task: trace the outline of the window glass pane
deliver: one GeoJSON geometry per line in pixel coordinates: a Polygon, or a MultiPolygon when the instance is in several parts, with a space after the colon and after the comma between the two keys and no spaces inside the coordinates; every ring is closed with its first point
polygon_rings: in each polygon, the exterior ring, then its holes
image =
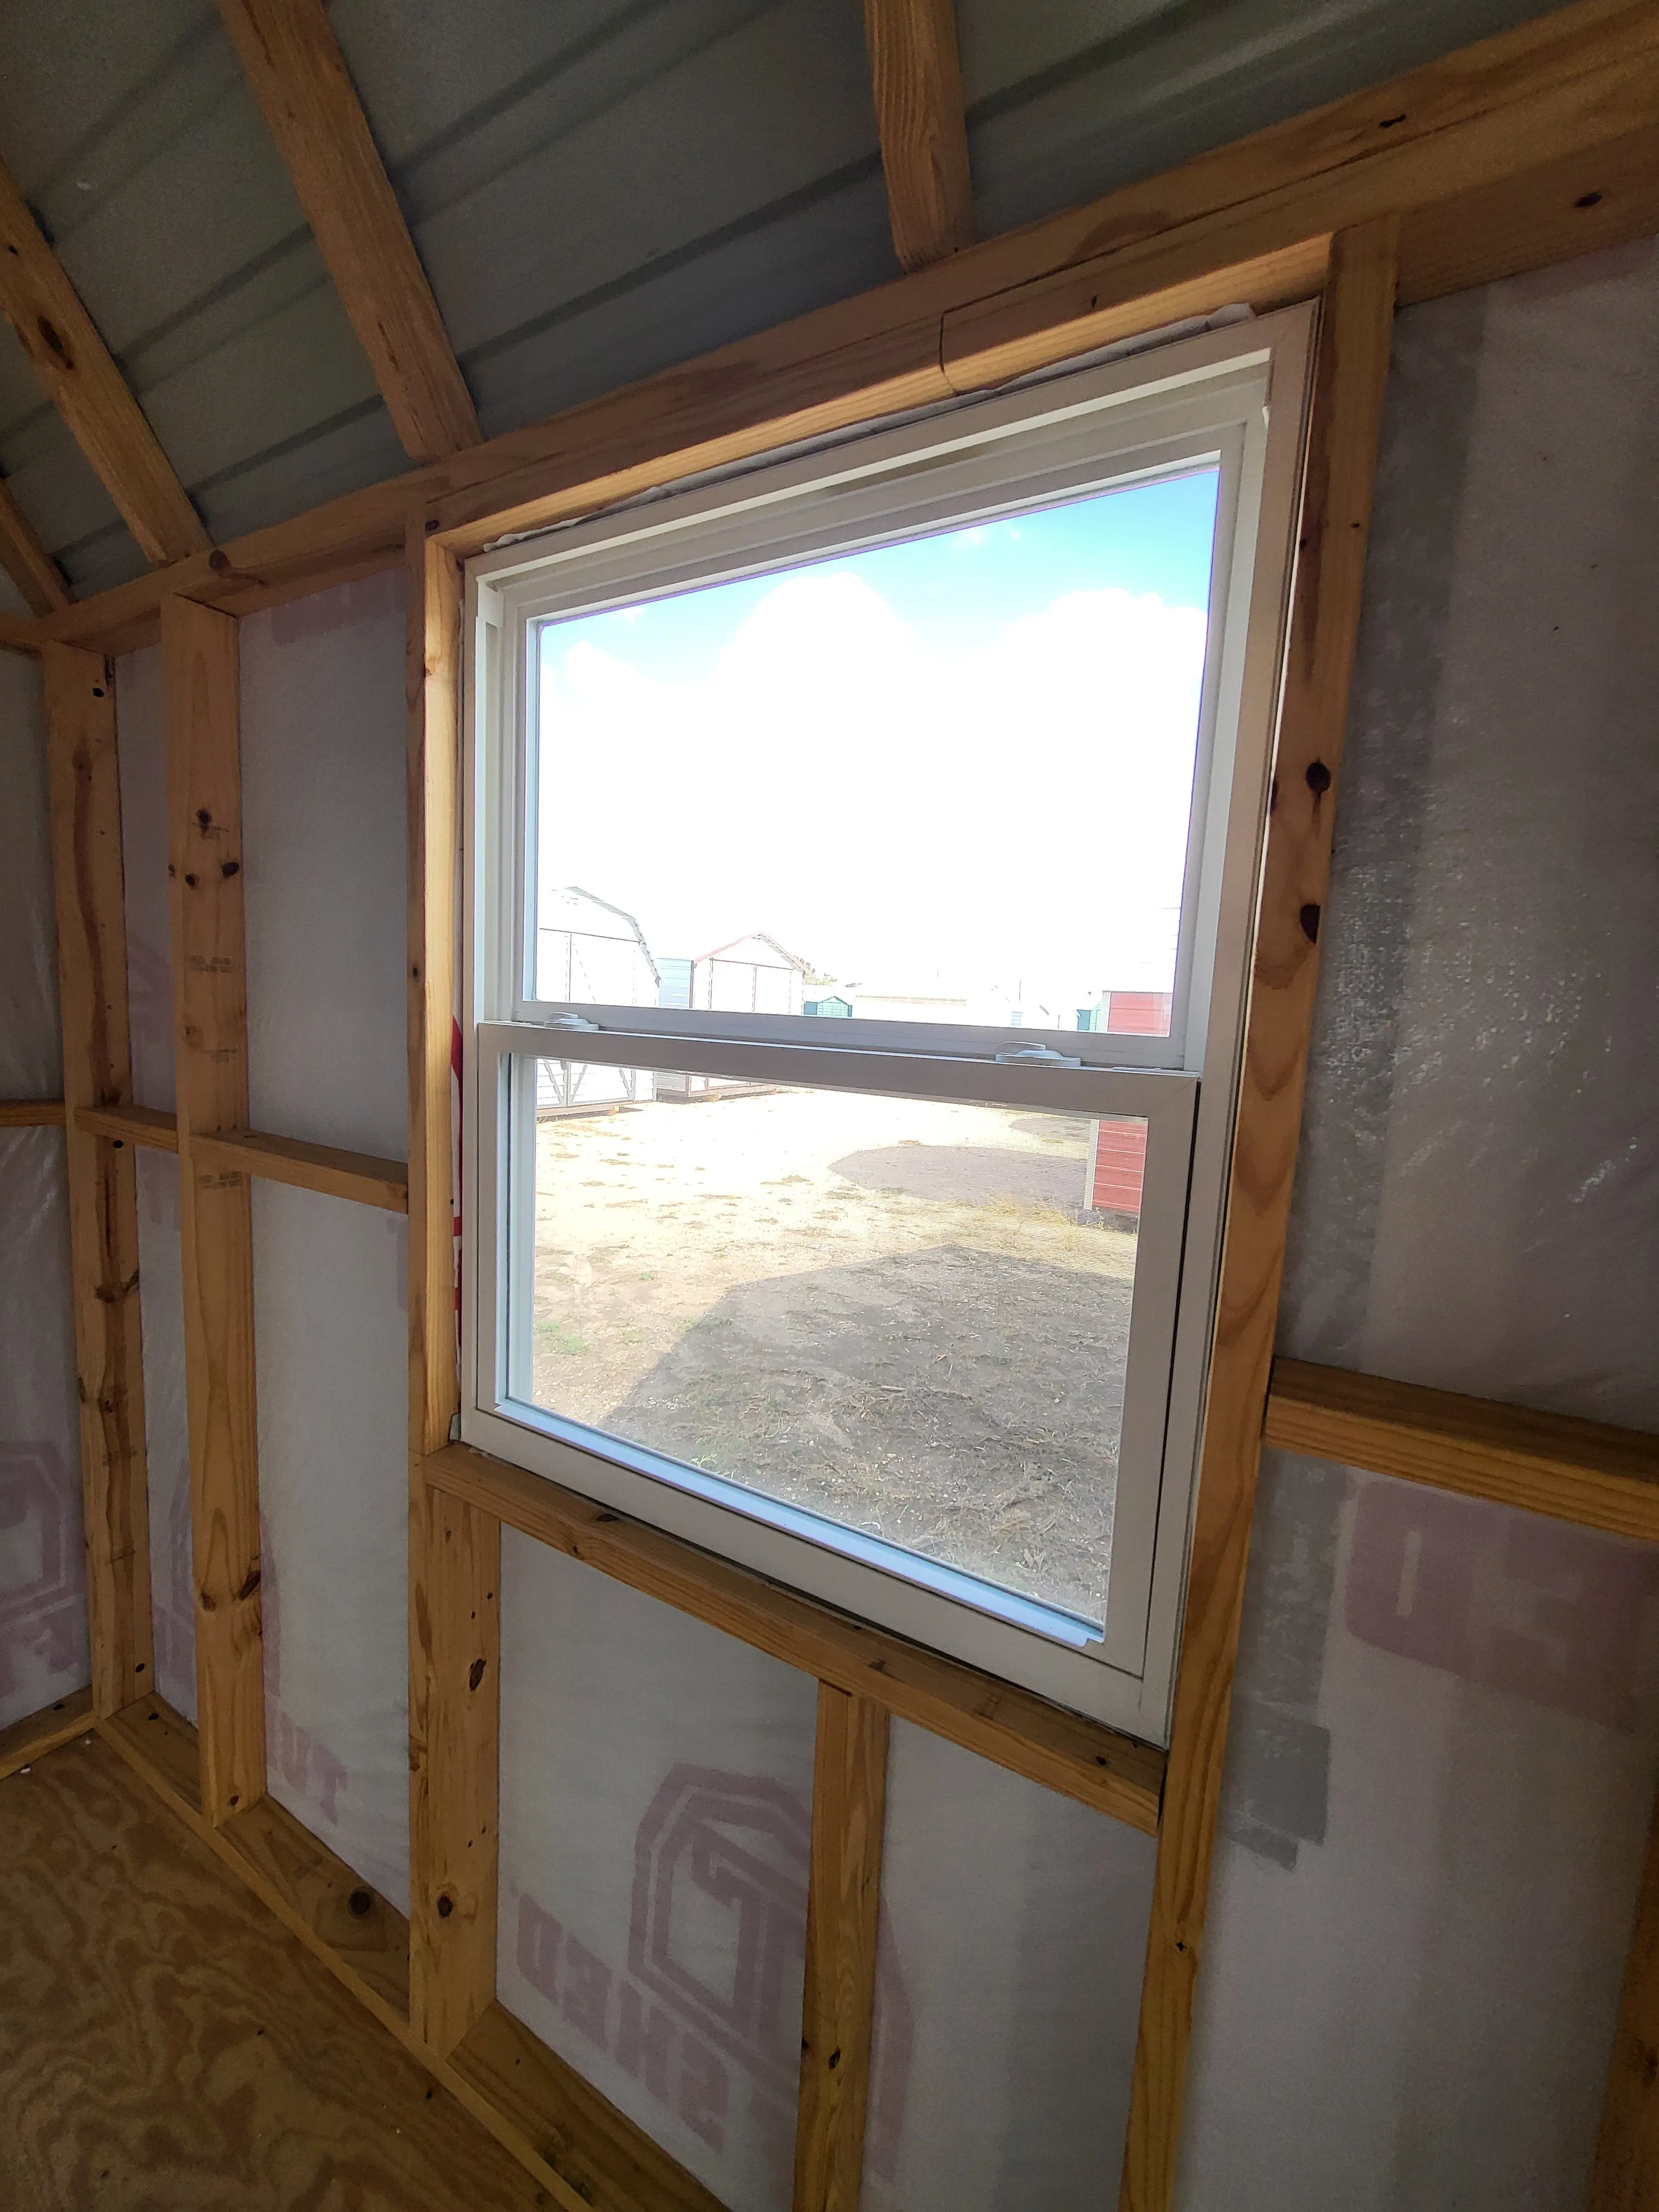
{"type": "Polygon", "coordinates": [[[1203,469],[944,533],[541,625],[534,994],[541,1000],[1168,1035],[1201,698],[1218,472],[1203,469]]]}
{"type": "Polygon", "coordinates": [[[516,1385],[542,1409],[1097,1625],[1103,1620],[1146,1136],[1146,1123],[546,1061],[538,1062],[529,1372],[516,1385]]]}

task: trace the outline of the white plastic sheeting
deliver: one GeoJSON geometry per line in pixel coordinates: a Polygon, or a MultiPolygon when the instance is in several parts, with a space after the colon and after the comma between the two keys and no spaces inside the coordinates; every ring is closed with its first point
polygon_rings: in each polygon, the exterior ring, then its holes
{"type": "Polygon", "coordinates": [[[137,1158],[137,1208],[154,1656],[155,1690],[192,1723],[198,1716],[187,1412],[185,1391],[182,1275],[177,1158],[163,1152],[141,1148],[137,1158]]]}
{"type": "Polygon", "coordinates": [[[77,1402],[69,1269],[68,1216],[64,1138],[55,1128],[0,1129],[0,1728],[88,1683],[77,1402]]]}
{"type": "Polygon", "coordinates": [[[501,1582],[501,1785],[498,1993],[502,2002],[738,2212],[788,2212],[797,2100],[816,1700],[812,1679],[512,1531],[504,1532],[501,1582]]]}
{"type": "MultiPolygon", "coordinates": [[[[1659,253],[1644,245],[1407,311],[1398,317],[1279,1341],[1294,1355],[1643,1427],[1659,1426],[1659,757],[1652,744],[1659,585],[1659,253]]],[[[1566,2212],[1582,2203],[1659,1759],[1659,1627],[1652,1550],[1419,1487],[1269,1455],[1255,1528],[1199,2008],[1181,2195],[1188,2212],[1312,2206],[1362,2212],[1566,2212]]]]}
{"type": "MultiPolygon", "coordinates": [[[[401,1910],[408,1891],[406,1221],[380,1210],[256,1181],[253,1219],[268,1778],[272,1794],[401,1910]]],[[[244,871],[246,879],[251,1119],[258,1128],[400,1158],[406,1153],[404,946],[404,771],[403,580],[392,573],[246,618],[240,630],[244,871]]]]}
{"type": "Polygon", "coordinates": [[[1127,2112],[1155,1854],[1153,1840],[903,1723],[891,1729],[877,1993],[876,2039],[866,2146],[864,2201],[872,2212],[1065,2212],[1115,2203],[1127,2112]]]}
{"type": "Polygon", "coordinates": [[[1652,732],[1659,687],[1659,247],[1645,244],[1407,311],[1399,317],[1338,834],[1280,1347],[1305,1358],[1638,1426],[1659,1427],[1659,753],[1652,732]]]}
{"type": "Polygon", "coordinates": [[[1659,1560],[1652,1548],[1404,1482],[1269,1453],[1258,1516],[1198,2012],[1179,2202],[1187,2212],[1579,2212],[1584,2196],[1659,1764],[1659,1560]]]}
{"type": "Polygon", "coordinates": [[[406,1222],[402,1216],[272,1183],[254,1183],[253,1211],[268,1789],[401,1911],[408,1899],[406,1534],[408,1512],[406,1222]]]}
{"type": "MultiPolygon", "coordinates": [[[[63,1134],[52,1128],[0,1130],[0,1728],[88,1682],[78,1425],[63,1134]]],[[[0,653],[0,1099],[54,1097],[62,1087],[43,704],[38,665],[15,654],[0,653]]]]}

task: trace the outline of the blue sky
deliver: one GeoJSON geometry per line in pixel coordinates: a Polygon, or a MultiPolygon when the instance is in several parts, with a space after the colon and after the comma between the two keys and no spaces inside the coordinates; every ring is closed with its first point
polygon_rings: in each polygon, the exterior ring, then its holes
{"type": "MultiPolygon", "coordinates": [[[[1066,592],[1115,587],[1139,595],[1152,592],[1168,606],[1207,608],[1218,476],[1207,469],[985,525],[868,550],[794,568],[792,574],[851,574],[880,593],[896,615],[941,648],[1045,610],[1066,592]]],[[[775,573],[547,625],[543,633],[544,666],[585,643],[623,658],[641,674],[665,682],[703,680],[738,625],[776,586],[775,573]]]]}
{"type": "Polygon", "coordinates": [[[754,931],[767,932],[826,974],[878,993],[958,993],[975,1007],[1073,1011],[1104,989],[1167,989],[1172,978],[1201,688],[1218,476],[1206,470],[1014,517],[546,626],[541,641],[539,884],[577,884],[635,915],[657,956],[690,957],[754,931]]]}

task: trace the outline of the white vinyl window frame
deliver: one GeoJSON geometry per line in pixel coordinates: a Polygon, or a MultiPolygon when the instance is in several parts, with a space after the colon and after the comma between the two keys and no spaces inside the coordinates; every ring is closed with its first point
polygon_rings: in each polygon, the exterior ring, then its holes
{"type": "Polygon", "coordinates": [[[1147,1740],[1167,1741],[1278,703],[1316,310],[1308,305],[1039,380],[790,458],[744,467],[478,556],[468,565],[462,976],[462,1438],[806,1593],[1147,1740]],[[1197,765],[1169,1036],[551,1003],[534,999],[536,898],[526,825],[535,823],[538,632],[541,623],[1190,471],[1214,466],[1219,479],[1197,765]],[[535,1407],[527,1388],[535,1064],[541,1059],[1146,1121],[1148,1138],[1104,1630],[535,1407]]]}

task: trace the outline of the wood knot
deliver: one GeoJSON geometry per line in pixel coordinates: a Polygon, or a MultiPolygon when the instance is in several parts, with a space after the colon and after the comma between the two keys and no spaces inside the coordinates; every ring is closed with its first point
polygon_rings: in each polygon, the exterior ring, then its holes
{"type": "Polygon", "coordinates": [[[359,1917],[366,1917],[371,1910],[373,1899],[369,1890],[359,1887],[352,1891],[348,1899],[348,1909],[353,1916],[359,1917]]]}
{"type": "Polygon", "coordinates": [[[486,1662],[482,1656],[473,1662],[469,1671],[469,1688],[475,1692],[483,1681],[486,1670],[486,1662]]]}
{"type": "Polygon", "coordinates": [[[436,1902],[436,1909],[439,1917],[446,1920],[453,1915],[454,1909],[454,1900],[449,1894],[444,1893],[440,1895],[436,1902]]]}

